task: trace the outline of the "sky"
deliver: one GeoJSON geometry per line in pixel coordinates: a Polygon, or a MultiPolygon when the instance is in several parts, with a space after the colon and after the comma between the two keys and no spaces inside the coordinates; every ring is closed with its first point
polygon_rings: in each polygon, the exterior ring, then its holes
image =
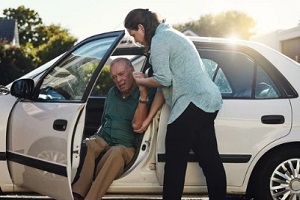
{"type": "Polygon", "coordinates": [[[22,5],[37,12],[42,19],[45,25],[55,24],[65,28],[80,41],[89,36],[104,32],[124,29],[123,22],[128,12],[136,8],[147,8],[152,11],[156,12],[166,18],[168,23],[173,24],[183,23],[194,20],[198,20],[202,16],[208,14],[217,14],[228,11],[240,11],[245,13],[254,19],[257,25],[256,30],[258,34],[268,33],[276,30],[292,28],[298,25],[300,21],[300,0],[0,0],[0,17],[3,17],[3,10],[7,8],[17,8],[22,5]]]}

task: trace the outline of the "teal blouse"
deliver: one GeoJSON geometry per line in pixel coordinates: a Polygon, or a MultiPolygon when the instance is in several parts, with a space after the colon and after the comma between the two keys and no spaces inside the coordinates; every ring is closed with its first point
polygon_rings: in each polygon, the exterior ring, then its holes
{"type": "Polygon", "coordinates": [[[194,103],[199,108],[206,112],[214,112],[220,109],[222,105],[222,98],[219,89],[210,78],[205,70],[205,67],[201,59],[197,50],[191,40],[190,40],[180,32],[174,29],[169,25],[165,23],[161,23],[157,28],[151,42],[151,47],[150,62],[153,68],[153,78],[163,86],[161,88],[164,95],[166,102],[170,107],[171,111],[168,123],[171,123],[180,116],[190,103],[194,103]]]}

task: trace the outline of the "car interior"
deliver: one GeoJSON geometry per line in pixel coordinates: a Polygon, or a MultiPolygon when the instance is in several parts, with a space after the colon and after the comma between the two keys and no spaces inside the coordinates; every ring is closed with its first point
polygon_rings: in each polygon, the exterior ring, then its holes
{"type": "MultiPolygon", "coordinates": [[[[110,77],[108,79],[103,77],[102,75],[106,71],[103,69],[100,75],[88,100],[86,107],[86,115],[85,126],[83,135],[82,140],[83,140],[95,134],[101,126],[101,118],[104,108],[104,103],[106,98],[106,94],[108,91],[108,89],[114,85],[110,77]],[[105,80],[107,84],[103,84],[103,80],[105,80]]],[[[145,54],[144,47],[126,47],[124,48],[117,48],[106,63],[104,67],[108,67],[110,62],[116,57],[129,57],[131,60],[136,71],[141,71],[145,73],[145,71],[152,67],[149,65],[148,58],[145,54]]],[[[138,155],[140,150],[143,137],[143,134],[139,134],[137,138],[136,145],[136,149],[135,154],[131,162],[125,167],[124,172],[130,168],[134,163],[138,155]]],[[[77,173],[73,182],[77,180],[78,176],[83,164],[84,157],[86,153],[86,146],[84,142],[82,142],[80,154],[80,163],[78,168],[77,173]]],[[[97,158],[96,163],[100,161],[102,154],[97,158]]]]}

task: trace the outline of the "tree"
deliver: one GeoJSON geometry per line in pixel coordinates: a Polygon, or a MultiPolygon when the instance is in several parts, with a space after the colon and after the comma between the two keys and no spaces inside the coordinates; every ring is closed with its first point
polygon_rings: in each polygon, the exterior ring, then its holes
{"type": "Polygon", "coordinates": [[[5,19],[16,19],[18,24],[20,44],[24,46],[25,46],[27,42],[32,43],[34,47],[39,45],[42,42],[38,41],[39,36],[37,32],[35,31],[38,26],[42,25],[42,20],[39,16],[37,12],[28,8],[23,7],[25,6],[20,6],[16,9],[12,8],[4,9],[3,14],[5,19]]]}
{"type": "Polygon", "coordinates": [[[72,38],[73,44],[78,40],[75,37],[71,36],[67,29],[64,29],[57,25],[45,26],[42,21],[37,12],[23,6],[20,6],[16,9],[10,8],[4,9],[3,14],[5,19],[16,19],[17,21],[19,33],[20,41],[20,45],[24,46],[36,48],[47,43],[50,39],[58,34],[64,34],[69,35],[64,38],[72,38]]]}
{"type": "Polygon", "coordinates": [[[70,35],[67,29],[64,29],[59,26],[55,25],[52,25],[48,26],[43,26],[39,27],[39,32],[44,33],[39,35],[43,35],[43,39],[45,42],[37,48],[36,55],[40,60],[40,64],[43,64],[54,58],[59,55],[65,52],[71,48],[77,40],[76,38],[70,35]]]}
{"type": "Polygon", "coordinates": [[[10,80],[4,81],[0,84],[2,84],[13,81],[17,77],[32,70],[41,64],[43,64],[68,50],[74,45],[77,39],[70,34],[68,30],[56,25],[45,26],[42,22],[42,20],[37,12],[23,6],[19,6],[17,9],[9,8],[3,10],[4,19],[15,19],[17,20],[20,42],[21,47],[14,47],[18,49],[17,51],[10,51],[6,49],[2,48],[0,53],[3,53],[3,59],[1,55],[1,59],[4,64],[0,62],[1,68],[1,75],[10,80]],[[14,60],[8,61],[5,59],[10,57],[14,60]],[[14,55],[9,55],[10,53],[14,53],[14,55]]]}
{"type": "Polygon", "coordinates": [[[0,85],[6,85],[8,84],[12,81],[27,73],[36,67],[33,61],[33,57],[30,53],[25,51],[24,48],[19,47],[14,45],[8,44],[7,41],[0,41],[0,85]]]}
{"type": "Polygon", "coordinates": [[[253,19],[242,12],[236,11],[227,11],[229,12],[224,12],[217,15],[208,14],[203,16],[198,20],[176,25],[173,27],[182,31],[187,29],[191,30],[200,36],[211,37],[230,37],[234,36],[243,39],[248,39],[255,33],[250,31],[255,27],[256,23],[253,19]]]}

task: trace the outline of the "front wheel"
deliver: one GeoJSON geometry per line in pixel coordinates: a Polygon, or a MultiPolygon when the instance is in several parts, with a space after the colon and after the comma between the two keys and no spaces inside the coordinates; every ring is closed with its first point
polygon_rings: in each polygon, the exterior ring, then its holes
{"type": "Polygon", "coordinates": [[[255,200],[300,200],[300,148],[289,148],[287,149],[281,150],[268,156],[268,157],[262,165],[262,166],[259,170],[258,174],[255,179],[254,186],[254,192],[253,190],[255,200]]]}

